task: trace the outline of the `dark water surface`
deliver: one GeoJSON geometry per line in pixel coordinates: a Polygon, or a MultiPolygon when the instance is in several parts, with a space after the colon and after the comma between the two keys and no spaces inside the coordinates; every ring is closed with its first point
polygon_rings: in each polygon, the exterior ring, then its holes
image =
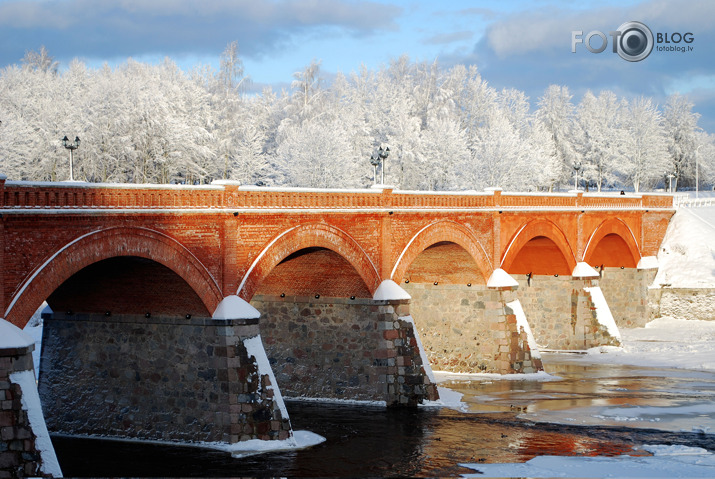
{"type": "Polygon", "coordinates": [[[64,476],[219,477],[242,476],[330,477],[457,476],[474,471],[459,467],[460,463],[499,463],[524,462],[538,455],[611,456],[625,454],[644,454],[637,449],[644,444],[686,445],[715,451],[715,435],[691,432],[690,424],[715,424],[715,412],[707,414],[677,413],[685,405],[699,405],[696,410],[715,404],[715,375],[707,372],[575,364],[562,356],[549,358],[546,370],[561,377],[558,381],[497,381],[488,379],[451,381],[444,384],[463,394],[464,411],[441,408],[420,408],[416,410],[387,409],[379,407],[288,401],[287,405],[294,430],[310,430],[326,438],[326,442],[303,451],[279,452],[243,458],[233,458],[226,453],[196,448],[162,446],[114,441],[52,437],[64,476]],[[647,422],[626,424],[602,419],[604,410],[655,406],[661,412],[670,406],[675,413],[665,414],[654,430],[647,422]],[[574,421],[562,424],[564,418],[574,421]]]}
{"type": "Polygon", "coordinates": [[[235,459],[225,453],[184,447],[171,447],[91,439],[53,438],[59,460],[65,476],[155,476],[214,477],[247,476],[325,477],[406,476],[457,476],[471,471],[460,467],[459,463],[523,462],[537,455],[594,455],[606,456],[637,453],[634,448],[645,443],[670,444],[685,444],[715,450],[715,441],[708,435],[703,435],[617,428],[578,427],[528,423],[518,419],[512,414],[467,414],[447,409],[421,409],[414,411],[386,410],[382,408],[291,402],[287,405],[295,428],[310,430],[327,438],[325,443],[302,451],[275,453],[235,459]]]}

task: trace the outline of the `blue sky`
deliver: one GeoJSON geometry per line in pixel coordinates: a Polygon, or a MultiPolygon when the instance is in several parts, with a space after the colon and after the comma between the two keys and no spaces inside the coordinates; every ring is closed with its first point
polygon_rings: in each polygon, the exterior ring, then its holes
{"type": "Polygon", "coordinates": [[[534,103],[550,83],[569,86],[577,103],[584,91],[609,89],[629,98],[640,95],[652,96],[661,105],[668,94],[678,92],[688,95],[702,117],[699,125],[711,133],[715,128],[715,1],[630,0],[589,2],[553,0],[459,1],[439,2],[424,0],[144,0],[0,0],[0,67],[20,61],[26,51],[44,46],[65,67],[72,58],[80,58],[91,66],[121,63],[129,57],[151,62],[170,56],[185,70],[198,63],[217,65],[218,55],[230,41],[238,41],[245,68],[256,90],[267,84],[277,89],[289,86],[292,73],[308,65],[312,59],[321,60],[323,74],[357,71],[362,64],[374,69],[405,53],[413,60],[438,61],[444,68],[459,63],[477,65],[483,76],[494,88],[513,87],[525,91],[534,103]],[[654,52],[642,62],[628,62],[611,52],[611,44],[603,53],[591,54],[581,44],[571,53],[571,32],[599,30],[607,34],[625,22],[634,20],[643,22],[655,33],[693,33],[692,52],[654,52]]]}

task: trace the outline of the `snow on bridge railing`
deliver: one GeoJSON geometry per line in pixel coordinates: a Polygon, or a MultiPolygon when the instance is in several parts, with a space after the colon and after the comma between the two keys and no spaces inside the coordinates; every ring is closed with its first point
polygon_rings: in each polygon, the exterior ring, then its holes
{"type": "Polygon", "coordinates": [[[691,208],[696,207],[711,207],[715,206],[715,197],[697,198],[692,198],[685,194],[674,195],[674,208],[689,207],[691,208]]]}
{"type": "Polygon", "coordinates": [[[388,186],[379,186],[368,189],[325,189],[242,186],[234,182],[222,181],[200,186],[132,184],[95,184],[79,182],[13,182],[0,178],[0,207],[4,209],[55,209],[124,210],[128,209],[147,210],[179,209],[183,210],[230,209],[323,209],[335,210],[374,209],[422,210],[439,209],[497,209],[501,210],[540,209],[673,209],[673,196],[666,194],[593,194],[580,192],[560,193],[504,193],[500,190],[455,192],[415,191],[395,190],[388,186]]]}

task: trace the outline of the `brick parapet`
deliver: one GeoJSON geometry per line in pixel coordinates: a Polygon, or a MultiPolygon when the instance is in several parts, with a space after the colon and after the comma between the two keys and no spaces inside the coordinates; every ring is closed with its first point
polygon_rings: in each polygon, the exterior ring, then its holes
{"type": "Polygon", "coordinates": [[[357,190],[319,190],[296,188],[270,188],[246,187],[224,182],[202,186],[168,185],[42,183],[9,181],[0,190],[0,204],[3,208],[22,209],[50,208],[55,209],[145,209],[149,210],[172,209],[259,209],[316,208],[339,209],[406,209],[443,208],[453,209],[474,208],[529,209],[533,208],[554,209],[673,209],[673,195],[641,194],[622,196],[618,195],[573,193],[555,194],[534,194],[491,192],[418,192],[394,190],[390,188],[357,190]]]}

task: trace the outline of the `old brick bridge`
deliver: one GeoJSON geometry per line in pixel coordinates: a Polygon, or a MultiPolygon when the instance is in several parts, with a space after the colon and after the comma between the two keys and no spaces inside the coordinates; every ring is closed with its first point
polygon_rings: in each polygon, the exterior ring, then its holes
{"type": "Polygon", "coordinates": [[[373,400],[410,405],[436,395],[429,368],[463,372],[531,372],[542,367],[534,348],[577,349],[619,342],[616,326],[641,326],[647,317],[646,289],[655,274],[652,263],[674,210],[671,196],[644,194],[512,194],[499,191],[448,193],[398,191],[386,186],[365,190],[270,189],[218,182],[206,187],[15,182],[0,178],[0,316],[22,328],[45,300],[53,312],[45,322],[40,391],[49,430],[80,434],[102,434],[151,439],[234,442],[248,438],[284,438],[290,429],[278,388],[285,396],[373,400]]]}

